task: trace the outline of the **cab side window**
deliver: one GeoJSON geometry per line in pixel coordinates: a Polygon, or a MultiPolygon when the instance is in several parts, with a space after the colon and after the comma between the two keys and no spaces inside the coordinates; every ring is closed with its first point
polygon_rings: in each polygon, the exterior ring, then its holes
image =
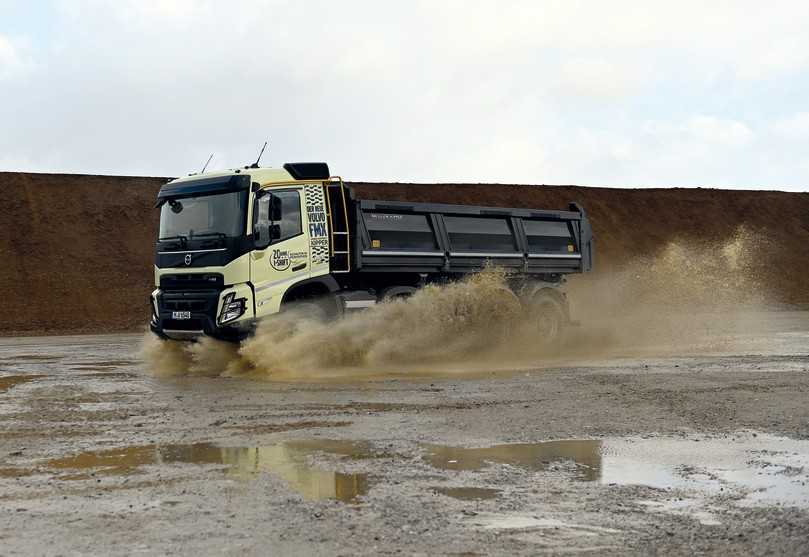
{"type": "Polygon", "coordinates": [[[273,242],[281,241],[298,235],[302,233],[301,211],[300,196],[298,191],[280,191],[272,194],[272,204],[271,219],[274,225],[276,225],[277,236],[273,242]]]}

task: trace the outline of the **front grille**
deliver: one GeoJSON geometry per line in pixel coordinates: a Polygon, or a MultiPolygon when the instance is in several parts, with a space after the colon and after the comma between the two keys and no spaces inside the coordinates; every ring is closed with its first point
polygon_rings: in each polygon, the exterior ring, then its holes
{"type": "Polygon", "coordinates": [[[191,273],[187,274],[179,274],[163,275],[160,279],[160,288],[163,290],[189,290],[210,289],[214,288],[221,289],[224,287],[224,279],[222,274],[216,273],[191,273]]]}
{"type": "Polygon", "coordinates": [[[171,319],[165,319],[163,322],[163,329],[172,330],[176,330],[193,331],[204,330],[204,324],[202,320],[198,319],[179,320],[171,319]]]}
{"type": "Polygon", "coordinates": [[[182,311],[203,312],[207,309],[208,303],[205,299],[165,299],[162,306],[167,310],[176,311],[182,311]]]}
{"type": "Polygon", "coordinates": [[[216,311],[218,303],[220,290],[212,290],[198,291],[165,291],[160,294],[159,299],[159,304],[162,312],[183,311],[189,311],[195,313],[203,313],[209,316],[213,316],[216,311]]]}
{"type": "Polygon", "coordinates": [[[165,285],[166,278],[173,288],[162,291],[158,297],[159,315],[158,322],[161,329],[165,330],[188,331],[202,331],[209,332],[216,329],[216,315],[221,292],[221,288],[212,288],[207,284],[201,284],[207,281],[206,277],[216,277],[221,280],[222,275],[214,274],[191,274],[187,275],[174,275],[162,278],[161,285],[165,285]],[[191,319],[174,319],[174,312],[189,312],[191,319]],[[198,284],[208,287],[191,288],[198,284]]]}

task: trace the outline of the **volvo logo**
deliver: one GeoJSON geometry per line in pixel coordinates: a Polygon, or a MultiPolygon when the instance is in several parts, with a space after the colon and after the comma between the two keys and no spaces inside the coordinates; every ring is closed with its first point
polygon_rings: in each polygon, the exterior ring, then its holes
{"type": "Polygon", "coordinates": [[[185,265],[187,266],[191,265],[192,261],[192,255],[189,253],[187,253],[184,258],[185,265]]]}

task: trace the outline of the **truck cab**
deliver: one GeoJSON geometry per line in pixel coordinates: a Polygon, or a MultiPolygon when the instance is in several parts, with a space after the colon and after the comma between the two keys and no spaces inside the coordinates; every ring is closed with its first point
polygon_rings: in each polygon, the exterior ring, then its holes
{"type": "Polygon", "coordinates": [[[336,287],[328,280],[330,257],[325,184],[333,182],[342,186],[342,181],[330,181],[328,167],[322,163],[286,164],[282,169],[249,167],[226,172],[184,177],[167,183],[158,194],[157,206],[160,211],[160,223],[155,256],[155,289],[151,295],[151,330],[160,337],[181,340],[207,335],[239,341],[249,334],[258,318],[278,312],[289,287],[294,285],[314,291],[336,287]]]}

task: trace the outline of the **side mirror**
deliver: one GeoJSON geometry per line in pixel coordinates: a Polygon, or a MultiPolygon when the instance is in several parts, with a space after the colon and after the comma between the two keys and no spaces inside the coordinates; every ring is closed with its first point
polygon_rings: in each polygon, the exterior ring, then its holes
{"type": "Polygon", "coordinates": [[[272,241],[270,223],[268,217],[269,207],[272,197],[269,193],[258,191],[254,207],[253,235],[254,249],[264,249],[269,246],[272,241]]]}
{"type": "Polygon", "coordinates": [[[255,249],[264,249],[269,246],[272,240],[270,236],[270,227],[269,223],[266,222],[262,223],[258,223],[254,225],[254,232],[253,236],[255,249]]]}

